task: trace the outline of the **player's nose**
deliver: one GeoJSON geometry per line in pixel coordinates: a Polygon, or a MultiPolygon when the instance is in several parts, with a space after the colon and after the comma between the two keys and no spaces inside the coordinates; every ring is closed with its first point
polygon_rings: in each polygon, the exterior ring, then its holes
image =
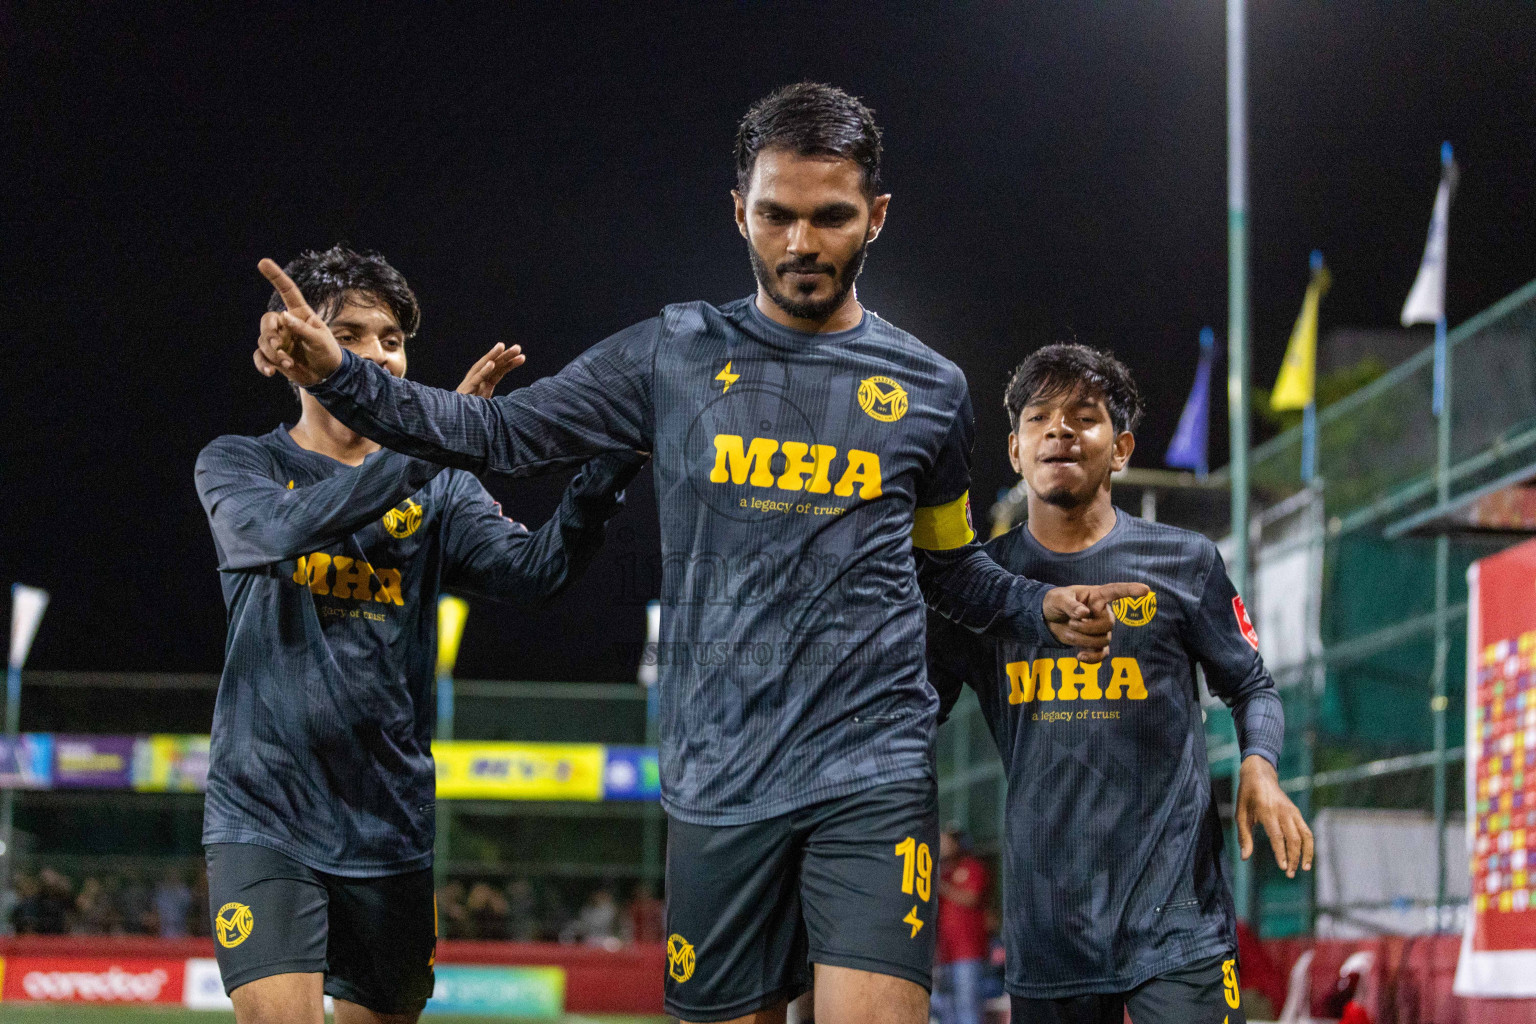
{"type": "Polygon", "coordinates": [[[376,337],[372,337],[367,339],[359,346],[352,351],[361,358],[366,359],[382,367],[387,363],[387,354],[384,348],[382,340],[376,337]]]}
{"type": "Polygon", "coordinates": [[[816,242],[816,234],[809,222],[802,220],[794,222],[787,235],[787,250],[798,255],[814,254],[819,252],[819,246],[816,242]]]}

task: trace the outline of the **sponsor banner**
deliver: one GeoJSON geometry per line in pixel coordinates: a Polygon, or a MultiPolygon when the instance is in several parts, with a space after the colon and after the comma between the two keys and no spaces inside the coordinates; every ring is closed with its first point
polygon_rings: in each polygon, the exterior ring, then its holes
{"type": "MultiPolygon", "coordinates": [[[[188,1009],[231,1012],[233,1008],[232,1000],[225,992],[216,958],[193,958],[185,961],[185,972],[181,1003],[188,1009]]],[[[323,997],[323,1009],[326,1014],[333,1013],[333,998],[327,995],[323,997]]]]}
{"type": "Polygon", "coordinates": [[[53,738],[53,788],[125,789],[130,787],[137,738],[132,736],[55,734],[53,738]]]}
{"type": "Polygon", "coordinates": [[[657,800],[660,794],[658,751],[652,747],[618,746],[606,746],[606,761],[603,780],[603,799],[608,800],[657,800]]]}
{"type": "Polygon", "coordinates": [[[135,746],[131,777],[132,786],[135,790],[158,792],[200,792],[206,789],[209,758],[209,736],[158,734],[141,738],[135,746]]]}
{"type": "MultiPolygon", "coordinates": [[[[657,750],[652,747],[622,745],[445,741],[432,745],[437,767],[437,796],[442,799],[511,800],[657,800],[660,792],[657,750]]],[[[0,739],[0,788],[39,789],[132,789],[144,792],[203,792],[206,788],[209,758],[209,736],[161,734],[144,736],[38,733],[0,739]]]]}
{"type": "Polygon", "coordinates": [[[565,969],[558,967],[527,967],[438,965],[435,969],[435,985],[433,995],[425,1009],[426,1014],[448,1013],[537,1018],[558,1018],[563,1014],[566,978],[565,969]]]}
{"type": "Polygon", "coordinates": [[[51,734],[23,734],[15,737],[0,736],[0,788],[25,789],[49,789],[52,784],[52,744],[53,738],[51,734]]]}
{"type": "Polygon", "coordinates": [[[1536,997],[1536,811],[1536,606],[1530,599],[1532,578],[1536,578],[1536,540],[1473,563],[1468,572],[1469,598],[1466,681],[1466,800],[1472,898],[1453,990],[1461,996],[1536,997]]]}
{"type": "Polygon", "coordinates": [[[599,744],[574,744],[447,741],[432,744],[436,765],[437,797],[443,799],[600,801],[603,795],[604,747],[599,744]]]}
{"type": "Polygon", "coordinates": [[[13,956],[5,959],[3,980],[0,984],[0,1001],[131,1003],[181,1003],[183,999],[184,961],[155,958],[68,957],[13,956]]]}
{"type": "Polygon", "coordinates": [[[187,1008],[195,1010],[214,1010],[231,1011],[233,1007],[231,999],[226,995],[217,961],[213,958],[193,958],[186,961],[182,1001],[187,1008]]]}

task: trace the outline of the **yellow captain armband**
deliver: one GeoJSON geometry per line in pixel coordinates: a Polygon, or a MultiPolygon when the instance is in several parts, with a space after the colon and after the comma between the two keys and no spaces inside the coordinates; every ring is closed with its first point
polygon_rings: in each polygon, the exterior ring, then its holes
{"type": "Polygon", "coordinates": [[[915,508],[911,537],[913,547],[926,550],[950,550],[971,543],[975,538],[975,532],[972,526],[968,491],[952,501],[938,506],[915,508]]]}

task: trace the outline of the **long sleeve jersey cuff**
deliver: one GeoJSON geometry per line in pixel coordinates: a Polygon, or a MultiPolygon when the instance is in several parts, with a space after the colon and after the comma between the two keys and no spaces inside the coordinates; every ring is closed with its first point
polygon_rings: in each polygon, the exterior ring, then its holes
{"type": "Polygon", "coordinates": [[[317,398],[335,395],[343,395],[348,393],[348,386],[361,367],[362,360],[349,350],[342,349],[342,363],[332,374],[315,384],[307,386],[305,390],[317,398]]]}
{"type": "Polygon", "coordinates": [[[1278,762],[1284,739],[1284,718],[1283,705],[1277,693],[1271,689],[1255,692],[1232,708],[1242,759],[1255,754],[1264,758],[1278,769],[1278,762]]]}
{"type": "Polygon", "coordinates": [[[624,501],[624,489],[647,461],[647,457],[633,451],[609,452],[594,458],[584,465],[573,480],[562,503],[561,517],[567,524],[580,528],[602,524],[618,512],[624,501]]]}

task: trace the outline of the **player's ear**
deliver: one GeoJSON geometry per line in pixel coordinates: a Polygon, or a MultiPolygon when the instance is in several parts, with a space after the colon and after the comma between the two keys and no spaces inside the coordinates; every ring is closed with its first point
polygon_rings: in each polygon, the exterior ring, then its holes
{"type": "Polygon", "coordinates": [[[869,225],[866,235],[866,242],[872,242],[877,238],[883,227],[886,217],[891,196],[889,193],[875,197],[872,201],[869,225]]]}
{"type": "Polygon", "coordinates": [[[1008,437],[1008,451],[1010,464],[1016,473],[1021,476],[1023,475],[1023,468],[1021,464],[1021,457],[1019,447],[1019,438],[1016,431],[1011,431],[1008,437]]]}
{"type": "Polygon", "coordinates": [[[739,233],[750,242],[746,221],[746,208],[744,196],[737,190],[733,189],[731,193],[734,204],[734,214],[739,233]]]}
{"type": "Polygon", "coordinates": [[[1124,469],[1130,460],[1135,447],[1135,439],[1133,433],[1129,430],[1120,432],[1116,437],[1111,465],[1113,471],[1118,472],[1124,469]]]}

